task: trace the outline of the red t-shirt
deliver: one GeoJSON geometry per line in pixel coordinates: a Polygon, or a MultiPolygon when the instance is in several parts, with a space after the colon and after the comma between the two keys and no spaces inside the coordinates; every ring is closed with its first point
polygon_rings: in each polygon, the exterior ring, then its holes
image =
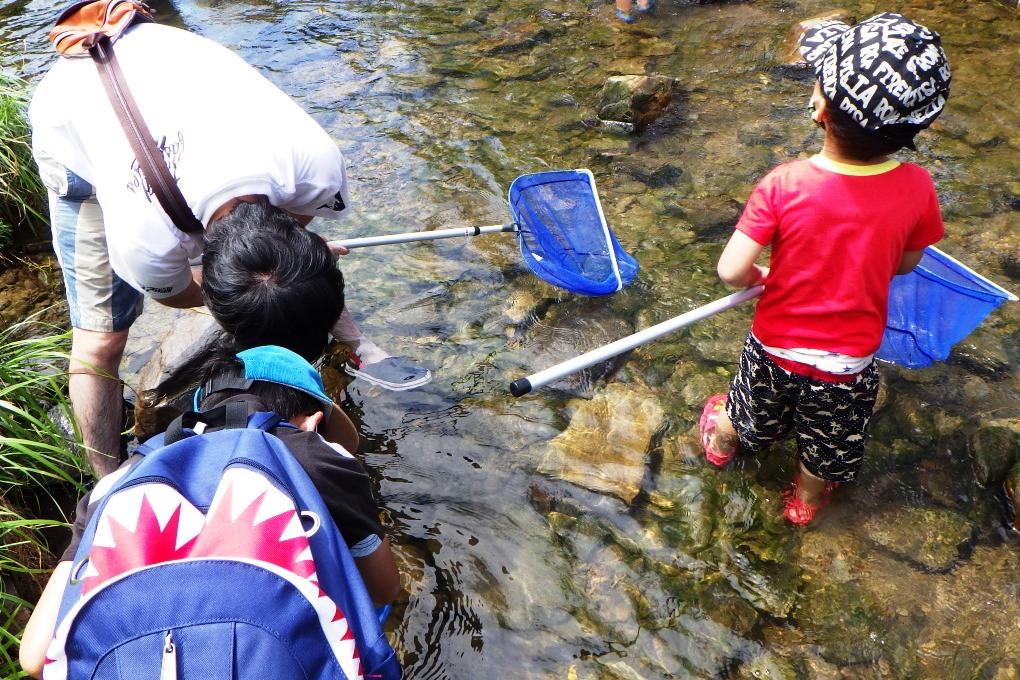
{"type": "Polygon", "coordinates": [[[886,322],[889,287],[905,251],[918,251],[940,240],[945,232],[931,175],[918,165],[894,161],[868,166],[845,165],[817,156],[811,159],[784,164],[771,171],[753,191],[736,228],[758,243],[771,246],[770,274],[755,312],[753,332],[762,343],[772,347],[817,349],[864,357],[874,353],[880,345],[886,322]]]}

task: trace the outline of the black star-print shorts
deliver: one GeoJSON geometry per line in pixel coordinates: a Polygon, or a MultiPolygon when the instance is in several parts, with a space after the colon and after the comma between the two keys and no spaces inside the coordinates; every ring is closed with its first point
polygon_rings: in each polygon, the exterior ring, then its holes
{"type": "Polygon", "coordinates": [[[871,418],[879,387],[879,375],[874,362],[849,382],[835,383],[798,375],[778,366],[769,356],[758,341],[749,332],[741,356],[738,371],[731,386],[727,401],[727,413],[739,436],[741,448],[746,453],[757,454],[792,431],[796,437],[800,459],[812,475],[831,481],[848,482],[854,479],[862,462],[868,424],[871,418]]]}

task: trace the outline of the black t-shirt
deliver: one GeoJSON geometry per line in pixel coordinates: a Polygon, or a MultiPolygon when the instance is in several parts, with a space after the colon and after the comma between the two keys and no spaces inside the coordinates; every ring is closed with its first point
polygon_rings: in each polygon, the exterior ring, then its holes
{"type": "MultiPolygon", "coordinates": [[[[350,547],[372,535],[384,537],[385,533],[379,519],[379,509],[372,494],[369,477],[359,461],[335,448],[316,433],[283,426],[274,428],[269,432],[280,439],[308,475],[330,512],[346,544],[350,547]]],[[[70,544],[61,557],[61,561],[71,561],[93,511],[98,507],[98,503],[89,505],[90,492],[81,499],[77,506],[70,544]]],[[[201,406],[205,411],[230,401],[246,401],[249,414],[267,410],[255,395],[240,394],[235,391],[215,392],[204,400],[201,406]]],[[[121,469],[132,466],[144,457],[135,454],[122,464],[121,469]]],[[[104,483],[101,479],[97,487],[104,483]]]]}

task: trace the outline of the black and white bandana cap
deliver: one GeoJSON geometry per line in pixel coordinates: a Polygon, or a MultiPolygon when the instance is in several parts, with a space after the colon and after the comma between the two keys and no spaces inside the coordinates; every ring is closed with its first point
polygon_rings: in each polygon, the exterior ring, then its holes
{"type": "Polygon", "coordinates": [[[824,94],[831,104],[846,112],[865,129],[907,138],[930,125],[944,108],[949,94],[951,73],[939,34],[896,13],[881,13],[853,26],[837,21],[824,21],[807,30],[801,42],[800,52],[816,73],[824,94]]]}

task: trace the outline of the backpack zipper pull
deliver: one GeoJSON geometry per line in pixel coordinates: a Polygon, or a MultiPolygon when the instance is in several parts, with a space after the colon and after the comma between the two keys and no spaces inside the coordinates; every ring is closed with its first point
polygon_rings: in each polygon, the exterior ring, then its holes
{"type": "Polygon", "coordinates": [[[167,631],[164,644],[160,676],[160,680],[177,680],[177,675],[176,647],[173,641],[171,631],[167,631]]]}

